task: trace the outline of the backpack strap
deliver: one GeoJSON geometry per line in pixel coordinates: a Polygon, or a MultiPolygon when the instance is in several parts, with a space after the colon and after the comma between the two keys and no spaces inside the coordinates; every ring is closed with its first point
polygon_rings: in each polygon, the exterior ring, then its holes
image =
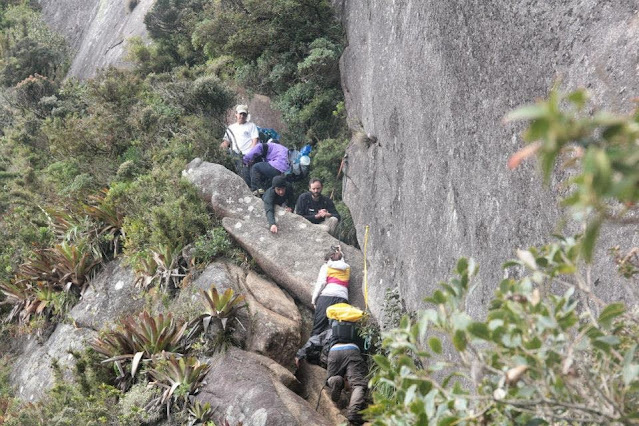
{"type": "Polygon", "coordinates": [[[260,142],[262,145],[262,152],[260,156],[256,159],[256,162],[267,161],[267,156],[269,147],[268,142],[260,142]]]}

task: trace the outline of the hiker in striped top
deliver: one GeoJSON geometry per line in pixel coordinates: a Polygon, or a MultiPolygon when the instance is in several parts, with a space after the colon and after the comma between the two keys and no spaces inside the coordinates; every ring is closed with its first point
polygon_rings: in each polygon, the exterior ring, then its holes
{"type": "Polygon", "coordinates": [[[329,328],[329,324],[326,314],[326,309],[333,304],[342,303],[348,303],[348,288],[350,276],[350,266],[344,261],[342,252],[339,246],[334,246],[325,256],[326,263],[320,269],[312,298],[312,303],[315,310],[313,327],[311,332],[311,336],[316,335],[329,328]]]}

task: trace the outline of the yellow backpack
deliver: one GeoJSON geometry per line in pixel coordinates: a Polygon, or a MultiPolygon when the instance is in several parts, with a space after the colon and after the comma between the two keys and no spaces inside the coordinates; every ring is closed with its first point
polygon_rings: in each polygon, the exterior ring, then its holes
{"type": "Polygon", "coordinates": [[[355,322],[360,320],[364,316],[364,312],[357,308],[346,303],[340,303],[329,306],[326,311],[327,318],[340,321],[355,322]]]}

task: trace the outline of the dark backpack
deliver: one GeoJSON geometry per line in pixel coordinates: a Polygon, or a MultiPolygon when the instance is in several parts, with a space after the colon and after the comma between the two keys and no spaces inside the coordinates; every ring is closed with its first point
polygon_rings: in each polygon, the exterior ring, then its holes
{"type": "Polygon", "coordinates": [[[332,344],[339,343],[353,343],[357,345],[361,352],[364,348],[364,339],[359,334],[359,323],[357,322],[340,321],[336,320],[331,320],[332,338],[332,344]]]}
{"type": "Polygon", "coordinates": [[[268,140],[272,139],[275,141],[279,141],[280,137],[279,133],[275,130],[271,128],[264,128],[257,126],[258,131],[259,135],[259,141],[263,142],[267,142],[268,140]]]}

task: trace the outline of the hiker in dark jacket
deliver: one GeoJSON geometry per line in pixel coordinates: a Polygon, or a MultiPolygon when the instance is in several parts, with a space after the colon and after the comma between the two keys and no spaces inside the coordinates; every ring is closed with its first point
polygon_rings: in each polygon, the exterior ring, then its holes
{"type": "Polygon", "coordinates": [[[316,178],[312,178],[309,183],[309,191],[299,196],[295,208],[295,213],[302,216],[314,224],[318,224],[330,234],[334,236],[338,223],[341,218],[331,199],[321,194],[323,187],[321,180],[316,178]]]}
{"type": "Polygon", "coordinates": [[[366,378],[368,371],[366,363],[357,344],[353,343],[336,343],[332,336],[332,329],[328,329],[318,335],[312,336],[296,354],[295,362],[298,367],[300,362],[305,359],[312,363],[322,363],[324,357],[327,367],[327,379],[326,383],[330,389],[331,399],[335,402],[339,401],[344,384],[344,378],[348,382],[351,388],[351,395],[346,418],[353,424],[363,424],[363,419],[359,412],[365,408],[365,396],[368,382],[366,378]]]}
{"type": "Polygon", "coordinates": [[[288,212],[292,212],[292,208],[295,198],[294,199],[293,189],[284,176],[280,175],[273,178],[271,187],[264,194],[262,198],[269,226],[272,233],[277,233],[278,231],[275,218],[275,206],[278,205],[284,207],[288,212]]]}

